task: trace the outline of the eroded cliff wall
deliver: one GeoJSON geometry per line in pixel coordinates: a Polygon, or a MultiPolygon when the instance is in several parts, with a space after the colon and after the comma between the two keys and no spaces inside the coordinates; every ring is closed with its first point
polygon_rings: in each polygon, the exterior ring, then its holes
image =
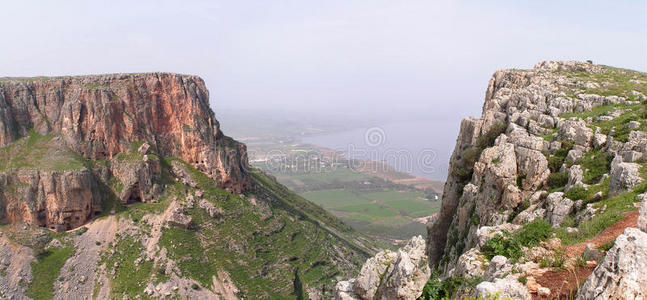
{"type": "Polygon", "coordinates": [[[5,221],[25,221],[58,230],[68,229],[79,226],[101,210],[102,196],[97,187],[114,177],[126,185],[118,197],[125,203],[133,200],[148,201],[159,187],[152,182],[159,177],[159,160],[155,157],[132,164],[126,159],[117,159],[120,154],[136,152],[135,146],[147,144],[138,155],[145,155],[150,152],[162,157],[176,157],[188,163],[218,182],[219,186],[231,192],[240,193],[250,186],[246,147],[223,134],[213,112],[209,107],[209,96],[203,80],[195,76],[164,73],[120,74],[92,76],[40,78],[0,78],[0,145],[3,151],[0,155],[0,177],[1,181],[0,217],[5,221]],[[113,162],[99,168],[87,164],[96,161],[113,162]]]}

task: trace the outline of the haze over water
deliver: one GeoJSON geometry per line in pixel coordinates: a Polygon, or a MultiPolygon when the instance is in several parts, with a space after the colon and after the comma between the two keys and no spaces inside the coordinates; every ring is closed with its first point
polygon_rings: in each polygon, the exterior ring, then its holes
{"type": "Polygon", "coordinates": [[[303,142],[336,150],[343,151],[348,158],[367,159],[386,162],[397,170],[421,177],[445,181],[447,174],[449,160],[459,128],[458,122],[455,126],[447,126],[445,121],[431,119],[430,120],[389,123],[382,125],[327,134],[306,136],[302,138],[303,142]]]}

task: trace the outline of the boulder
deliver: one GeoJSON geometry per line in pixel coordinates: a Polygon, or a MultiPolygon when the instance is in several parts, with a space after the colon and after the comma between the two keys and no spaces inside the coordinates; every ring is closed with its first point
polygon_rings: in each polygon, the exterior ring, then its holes
{"type": "Polygon", "coordinates": [[[357,278],[346,281],[338,282],[335,288],[335,299],[360,299],[364,300],[391,299],[417,299],[422,293],[423,288],[430,276],[431,272],[425,250],[425,241],[420,235],[409,240],[407,244],[396,252],[385,250],[368,259],[362,267],[357,278]]]}
{"type": "Polygon", "coordinates": [[[583,253],[582,254],[582,258],[586,261],[599,261],[604,255],[601,251],[597,249],[594,244],[590,243],[588,243],[583,253]]]}
{"type": "Polygon", "coordinates": [[[596,268],[579,290],[577,299],[643,299],[647,298],[647,233],[641,231],[635,228],[627,228],[621,235],[617,237],[614,245],[607,253],[603,260],[596,268]]]}
{"type": "Polygon", "coordinates": [[[508,263],[508,259],[506,257],[499,255],[492,257],[489,265],[485,271],[484,276],[485,280],[492,280],[496,278],[500,278],[504,277],[512,272],[512,268],[513,268],[512,264],[508,263]]]}
{"type": "Polygon", "coordinates": [[[190,226],[192,220],[191,216],[187,215],[184,210],[184,209],[177,201],[173,201],[166,210],[165,215],[165,221],[170,225],[180,227],[186,229],[190,226]]]}
{"type": "Polygon", "coordinates": [[[593,141],[593,145],[595,148],[599,148],[605,145],[607,140],[607,136],[603,134],[597,133],[594,136],[593,141]]]}
{"type": "Polygon", "coordinates": [[[175,176],[180,180],[181,180],[183,184],[187,185],[193,188],[197,188],[197,184],[189,172],[187,168],[182,162],[175,160],[174,159],[171,163],[172,171],[175,176]]]}
{"type": "Polygon", "coordinates": [[[584,221],[590,220],[591,219],[597,214],[600,209],[594,207],[594,204],[590,203],[588,203],[584,209],[577,212],[575,220],[578,224],[584,221]]]}
{"type": "Polygon", "coordinates": [[[555,192],[550,194],[549,194],[546,200],[547,206],[547,219],[554,227],[558,227],[563,221],[566,216],[571,213],[575,202],[565,197],[563,192],[555,192]]]}
{"type": "Polygon", "coordinates": [[[462,276],[468,278],[483,276],[485,270],[487,266],[487,260],[481,253],[477,248],[472,248],[460,256],[457,263],[455,267],[448,272],[448,276],[462,276]]]}
{"type": "Polygon", "coordinates": [[[621,156],[617,155],[612,162],[611,167],[609,187],[609,195],[616,195],[624,191],[629,190],[639,183],[643,180],[641,176],[639,171],[640,165],[636,163],[623,162],[621,156]]]}
{"type": "Polygon", "coordinates": [[[204,199],[199,202],[199,207],[203,209],[213,218],[217,218],[222,217],[224,212],[221,208],[217,207],[210,202],[204,199]]]}
{"type": "Polygon", "coordinates": [[[143,154],[148,154],[148,152],[150,148],[151,147],[149,143],[145,142],[137,149],[138,153],[143,154]]]}
{"type": "Polygon", "coordinates": [[[531,298],[530,294],[525,286],[519,282],[517,278],[513,276],[509,276],[503,279],[497,278],[493,282],[487,281],[482,282],[477,285],[473,293],[473,296],[486,298],[490,296],[493,296],[498,294],[499,298],[510,298],[522,300],[530,300],[531,298]]]}
{"type": "Polygon", "coordinates": [[[564,191],[568,191],[573,188],[578,186],[581,187],[585,186],[583,182],[582,183],[583,175],[583,171],[580,165],[574,165],[569,168],[568,175],[568,182],[564,190],[564,191]]]}
{"type": "Polygon", "coordinates": [[[638,227],[640,229],[645,232],[647,232],[647,193],[642,193],[644,194],[638,195],[638,198],[642,200],[641,205],[639,210],[638,227]]]}
{"type": "Polygon", "coordinates": [[[497,235],[502,235],[504,232],[513,233],[518,230],[522,226],[509,223],[505,223],[500,225],[494,226],[483,226],[477,229],[476,234],[476,241],[477,239],[476,246],[480,247],[484,246],[486,242],[492,238],[497,235]]]}
{"type": "Polygon", "coordinates": [[[641,123],[637,121],[630,121],[627,125],[626,124],[627,128],[632,129],[638,129],[641,125],[641,123]]]}

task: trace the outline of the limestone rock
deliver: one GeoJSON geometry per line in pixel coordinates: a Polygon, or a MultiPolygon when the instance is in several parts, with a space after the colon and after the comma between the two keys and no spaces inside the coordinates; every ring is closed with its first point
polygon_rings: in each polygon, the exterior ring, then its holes
{"type": "Polygon", "coordinates": [[[555,227],[559,226],[563,221],[566,216],[572,211],[574,205],[573,201],[565,197],[563,192],[555,192],[550,194],[549,194],[546,200],[547,204],[547,218],[551,224],[555,227]]]}
{"type": "Polygon", "coordinates": [[[456,266],[449,272],[448,276],[462,276],[466,278],[478,277],[483,275],[485,270],[487,267],[487,260],[481,253],[478,249],[473,248],[462,254],[459,258],[456,266]]]}
{"type": "Polygon", "coordinates": [[[137,150],[138,153],[143,154],[148,154],[148,152],[150,148],[150,144],[149,144],[146,142],[144,142],[137,150]]]}
{"type": "Polygon", "coordinates": [[[210,202],[204,199],[199,202],[199,207],[203,209],[207,212],[207,214],[213,218],[218,218],[223,216],[224,211],[220,208],[215,206],[210,202]]]}
{"type": "Polygon", "coordinates": [[[111,161],[110,168],[113,174],[123,185],[122,189],[118,196],[120,200],[123,204],[130,204],[136,202],[150,202],[161,193],[161,188],[153,183],[161,178],[161,165],[159,159],[155,157],[146,161],[142,160],[122,160],[117,158],[111,161]]]}
{"type": "Polygon", "coordinates": [[[583,171],[580,165],[574,165],[569,168],[568,175],[568,182],[564,190],[567,191],[575,187],[582,187],[585,185],[582,181],[583,177],[583,171]]]}
{"type": "Polygon", "coordinates": [[[526,287],[522,284],[513,276],[509,276],[503,279],[499,278],[495,279],[493,282],[487,281],[482,282],[477,285],[474,292],[473,296],[478,297],[486,297],[496,295],[498,294],[502,299],[508,297],[521,300],[530,300],[531,297],[526,287]]]}
{"type": "Polygon", "coordinates": [[[357,278],[351,280],[338,282],[335,288],[335,299],[361,299],[365,300],[382,299],[417,299],[422,293],[423,288],[431,273],[425,253],[425,240],[420,236],[412,238],[407,244],[396,252],[388,250],[382,251],[365,262],[357,278]]]}
{"type": "Polygon", "coordinates": [[[636,163],[632,163],[622,162],[622,158],[620,156],[616,156],[612,162],[611,167],[609,187],[609,195],[616,195],[623,191],[629,190],[639,183],[643,180],[639,172],[640,165],[636,163]]]}
{"type": "Polygon", "coordinates": [[[492,238],[497,235],[502,235],[504,232],[513,233],[518,230],[522,226],[509,223],[505,223],[500,225],[494,226],[484,226],[477,229],[476,234],[478,248],[484,246],[486,242],[492,238]]]}
{"type": "Polygon", "coordinates": [[[583,253],[582,254],[582,258],[586,261],[598,261],[602,258],[604,254],[599,250],[596,248],[594,244],[590,243],[588,243],[583,253]]]}
{"type": "Polygon", "coordinates": [[[196,76],[162,73],[142,74],[116,74],[92,76],[60,77],[35,80],[1,80],[0,104],[0,146],[5,146],[28,134],[30,128],[41,134],[60,135],[65,143],[74,151],[89,159],[111,158],[119,153],[130,152],[131,142],[145,141],[163,157],[178,157],[218,181],[221,187],[236,192],[249,188],[250,183],[245,146],[223,135],[214,113],[209,108],[208,92],[203,80],[196,76]]]}
{"type": "Polygon", "coordinates": [[[640,214],[638,220],[638,228],[645,232],[647,232],[647,193],[645,193],[638,196],[642,201],[641,204],[639,211],[640,214]]]}
{"type": "Polygon", "coordinates": [[[577,212],[576,217],[575,219],[578,224],[584,221],[592,219],[595,216],[599,209],[595,208],[593,203],[588,203],[584,209],[577,212]]]}
{"type": "Polygon", "coordinates": [[[171,164],[172,170],[172,171],[176,177],[182,181],[182,183],[191,187],[196,188],[197,184],[187,169],[187,168],[182,162],[174,160],[171,164]]]}
{"type": "Polygon", "coordinates": [[[484,278],[489,281],[493,280],[496,278],[502,278],[511,273],[513,268],[512,264],[508,263],[508,259],[506,257],[499,255],[492,257],[489,265],[484,274],[484,278]]]}
{"type": "Polygon", "coordinates": [[[16,222],[23,221],[33,225],[43,226],[56,231],[70,230],[84,224],[88,219],[101,212],[101,203],[103,196],[99,191],[97,180],[90,170],[83,168],[79,170],[23,170],[7,173],[0,173],[0,188],[6,191],[0,196],[0,221],[16,222]]]}
{"type": "Polygon", "coordinates": [[[180,203],[176,201],[173,201],[166,210],[165,215],[165,219],[168,224],[173,226],[177,226],[183,228],[188,228],[192,220],[191,216],[187,215],[184,210],[180,203]]]}
{"type": "Polygon", "coordinates": [[[637,121],[630,121],[627,125],[626,124],[627,128],[632,129],[638,129],[641,125],[641,123],[637,121]]]}
{"type": "Polygon", "coordinates": [[[635,228],[627,228],[621,235],[617,237],[614,245],[607,253],[601,263],[597,266],[592,274],[580,288],[578,292],[577,299],[645,299],[647,296],[647,233],[641,231],[635,228]]]}

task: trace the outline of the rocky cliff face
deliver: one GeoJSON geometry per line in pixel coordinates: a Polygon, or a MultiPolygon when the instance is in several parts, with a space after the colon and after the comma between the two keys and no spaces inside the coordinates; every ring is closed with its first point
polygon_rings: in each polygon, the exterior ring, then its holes
{"type": "Polygon", "coordinates": [[[0,79],[0,143],[4,150],[1,161],[0,186],[1,184],[0,219],[11,222],[24,221],[61,231],[77,227],[102,211],[103,196],[100,188],[110,182],[118,182],[115,188],[122,203],[153,201],[162,189],[155,182],[160,180],[160,162],[158,156],[179,158],[217,181],[219,186],[233,192],[239,193],[249,188],[250,183],[245,146],[223,135],[208,102],[208,93],[202,80],[198,77],[163,73],[48,78],[0,79]],[[108,162],[96,165],[93,161],[108,162]],[[145,160],[131,160],[145,156],[145,160]]]}
{"type": "Polygon", "coordinates": [[[618,135],[620,128],[627,133],[627,125],[623,124],[617,129],[601,128],[616,117],[604,115],[607,111],[602,111],[597,115],[590,113],[583,118],[576,115],[586,115],[597,107],[605,107],[618,116],[629,111],[612,110],[625,105],[640,108],[638,100],[645,98],[639,91],[641,83],[627,95],[598,95],[593,92],[615,84],[612,73],[622,72],[587,63],[567,62],[541,62],[532,70],[503,70],[495,73],[489,83],[481,118],[464,119],[450,164],[451,168],[445,187],[442,206],[438,221],[429,228],[428,251],[432,263],[440,263],[441,268],[451,265],[464,251],[476,246],[478,228],[511,222],[520,224],[545,216],[555,225],[559,225],[564,216],[572,212],[573,200],[565,203],[554,194],[555,205],[544,204],[548,190],[565,186],[554,182],[563,179],[566,189],[583,185],[581,167],[576,161],[592,151],[609,153],[617,158],[611,173],[611,194],[628,190],[642,181],[636,162],[642,155],[644,147],[638,145],[643,132],[634,129],[627,137],[618,135]],[[610,79],[606,83],[598,78],[610,79]],[[553,174],[563,174],[549,178],[553,174]],[[523,203],[523,211],[518,211],[523,203]]]}
{"type": "Polygon", "coordinates": [[[28,134],[30,129],[42,135],[59,135],[70,149],[89,159],[111,158],[120,153],[129,151],[131,143],[145,141],[151,145],[159,155],[170,157],[176,157],[190,163],[231,191],[240,192],[248,187],[250,179],[246,176],[247,162],[245,146],[223,135],[213,112],[209,107],[208,92],[203,81],[199,77],[164,73],[128,74],[50,78],[0,79],[0,145],[5,146],[28,134]]]}
{"type": "MultiPolygon", "coordinates": [[[[428,226],[427,251],[432,266],[437,268],[439,279],[459,287],[454,297],[467,295],[484,296],[490,292],[523,299],[533,297],[569,297],[577,288],[553,291],[550,280],[567,276],[552,268],[558,266],[588,275],[603,255],[597,249],[606,236],[594,238],[604,229],[619,221],[629,224],[634,204],[645,195],[647,168],[647,105],[647,74],[634,71],[578,62],[541,62],[531,70],[503,70],[495,73],[489,83],[481,117],[463,119],[450,164],[450,171],[445,186],[441,209],[437,220],[428,226]],[[587,245],[586,250],[574,243],[586,243],[590,240],[600,243],[587,245]]],[[[620,278],[630,267],[639,267],[637,260],[627,261],[616,257],[641,256],[643,244],[623,252],[621,244],[607,253],[608,261],[595,270],[596,277],[588,282],[589,292],[579,294],[587,299],[599,294],[590,290],[605,289],[608,294],[617,294],[618,283],[609,284],[608,278],[620,278]]],[[[631,287],[629,295],[643,295],[647,291],[633,279],[618,284],[631,287]]],[[[635,230],[624,239],[635,241],[635,230]]]]}
{"type": "MultiPolygon", "coordinates": [[[[137,299],[141,298],[214,299],[282,299],[291,298],[330,299],[338,276],[349,277],[374,250],[373,242],[361,236],[323,209],[298,196],[262,172],[248,168],[245,146],[223,135],[208,105],[208,96],[202,80],[193,76],[157,73],[53,78],[0,79],[0,177],[0,299],[137,299]]],[[[424,242],[420,239],[417,251],[424,256],[424,242]]]]}

